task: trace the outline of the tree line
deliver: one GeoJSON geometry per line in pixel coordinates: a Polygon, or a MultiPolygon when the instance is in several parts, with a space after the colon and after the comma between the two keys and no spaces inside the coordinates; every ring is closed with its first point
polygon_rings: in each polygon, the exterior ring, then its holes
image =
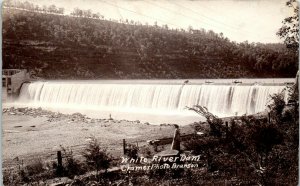
{"type": "Polygon", "coordinates": [[[16,0],[5,0],[7,1],[3,1],[3,6],[9,8],[16,8],[23,9],[31,11],[36,11],[45,13],[49,13],[64,14],[65,9],[60,7],[57,7],[54,5],[47,6],[45,5],[41,7],[32,3],[31,3],[27,1],[23,2],[16,0]]]}

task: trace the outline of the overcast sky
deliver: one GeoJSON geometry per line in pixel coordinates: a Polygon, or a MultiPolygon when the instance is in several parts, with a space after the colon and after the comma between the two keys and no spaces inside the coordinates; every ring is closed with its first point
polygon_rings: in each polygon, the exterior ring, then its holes
{"type": "Polygon", "coordinates": [[[170,27],[187,29],[190,25],[195,29],[203,28],[207,30],[212,30],[218,33],[222,32],[227,37],[231,40],[239,42],[247,40],[250,42],[260,42],[264,43],[269,42],[281,42],[276,35],[277,30],[281,27],[283,19],[291,14],[291,10],[285,6],[286,0],[193,0],[195,1],[187,0],[26,0],[35,4],[44,5],[54,4],[59,7],[64,7],[67,14],[76,7],[83,9],[90,9],[94,12],[98,12],[105,16],[106,19],[126,19],[139,21],[143,24],[147,22],[152,26],[156,20],[159,25],[166,24],[170,27]]]}

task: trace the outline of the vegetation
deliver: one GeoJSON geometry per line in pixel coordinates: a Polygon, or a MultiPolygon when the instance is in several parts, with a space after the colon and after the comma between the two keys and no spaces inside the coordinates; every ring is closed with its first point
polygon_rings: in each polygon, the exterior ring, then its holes
{"type": "MultiPolygon", "coordinates": [[[[197,137],[185,143],[186,150],[190,150],[195,154],[199,154],[203,156],[208,171],[206,175],[212,175],[217,173],[219,175],[218,179],[228,180],[228,184],[234,178],[239,184],[246,185],[297,185],[298,179],[298,154],[299,140],[298,136],[299,132],[298,125],[299,127],[299,106],[296,104],[292,106],[286,106],[282,96],[280,94],[271,96],[272,102],[270,105],[271,120],[264,116],[260,118],[251,116],[244,116],[240,118],[233,118],[227,128],[226,125],[220,125],[219,119],[215,118],[208,121],[211,133],[203,137],[197,137]],[[294,110],[286,117],[282,117],[283,111],[288,108],[294,110]],[[215,126],[219,126],[217,129],[215,126]]],[[[200,106],[190,108],[203,116],[211,118],[212,114],[200,106]]],[[[198,175],[193,175],[200,179],[202,177],[198,175]]],[[[193,184],[199,184],[198,181],[193,184]]]]}
{"type": "Polygon", "coordinates": [[[188,28],[188,30],[170,29],[166,26],[151,25],[144,25],[127,19],[118,21],[105,20],[101,14],[75,8],[70,15],[66,15],[63,10],[54,5],[42,8],[26,2],[22,3],[15,1],[5,1],[3,13],[3,68],[24,68],[29,70],[33,76],[51,79],[67,79],[128,78],[209,78],[294,77],[298,68],[298,52],[290,50],[282,44],[268,44],[244,42],[240,43],[232,42],[221,33],[216,33],[210,30],[188,28]]]}
{"type": "MultiPolygon", "coordinates": [[[[69,77],[79,78],[102,77],[134,78],[141,77],[155,78],[160,77],[168,78],[201,77],[251,77],[258,74],[264,77],[288,77],[296,75],[298,51],[278,44],[261,44],[237,43],[231,42],[223,36],[210,31],[198,30],[181,31],[177,30],[170,30],[166,27],[146,26],[128,23],[118,23],[91,17],[92,12],[83,13],[79,9],[71,13],[73,17],[69,17],[32,11],[4,9],[4,45],[4,68],[26,68],[33,69],[37,76],[48,78],[52,76],[56,78],[69,77]],[[238,69],[241,74],[233,72],[238,69]],[[66,68],[60,68],[63,63],[66,68]]],[[[299,113],[298,90],[297,86],[290,87],[289,104],[286,104],[282,93],[269,96],[272,100],[269,105],[270,115],[234,117],[227,123],[199,105],[189,109],[205,117],[209,127],[203,135],[194,137],[190,140],[184,143],[185,150],[194,155],[202,155],[196,169],[184,169],[179,175],[169,170],[155,172],[147,171],[117,172],[109,175],[107,170],[111,164],[112,159],[94,137],[83,151],[84,162],[77,161],[74,157],[72,151],[64,150],[64,170],[66,175],[72,178],[76,175],[80,175],[87,171],[96,170],[97,178],[79,179],[74,179],[72,185],[95,185],[99,184],[130,185],[268,185],[298,185],[299,113]],[[100,176],[102,170],[110,182],[103,182],[104,178],[100,176]]],[[[56,177],[55,172],[55,163],[46,165],[39,159],[25,166],[21,162],[17,170],[4,170],[4,184],[9,185],[25,184],[56,177]]],[[[287,46],[294,46],[298,44],[297,35],[291,36],[288,32],[294,33],[294,27],[285,27],[294,17],[286,19],[279,33],[286,41],[287,46]]],[[[128,152],[129,157],[136,158],[140,149],[132,145],[128,152]]],[[[287,5],[293,7],[294,0],[289,0],[287,5]]],[[[201,128],[203,124],[199,124],[196,129],[201,128]]],[[[50,13],[58,9],[53,8],[50,13]]]]}
{"type": "Polygon", "coordinates": [[[3,170],[3,184],[6,185],[19,185],[23,183],[29,183],[37,181],[41,181],[53,178],[56,176],[55,173],[54,166],[48,163],[44,163],[41,158],[36,158],[38,159],[34,159],[25,165],[24,165],[22,161],[19,161],[19,164],[17,169],[8,168],[3,170]]]}
{"type": "Polygon", "coordinates": [[[284,39],[285,44],[290,48],[297,51],[299,46],[299,9],[298,2],[295,0],[288,0],[286,3],[287,6],[291,8],[292,8],[293,14],[293,15],[288,17],[283,20],[283,25],[279,30],[277,33],[278,36],[284,39]]]}
{"type": "Polygon", "coordinates": [[[23,165],[23,162],[21,162],[17,169],[7,169],[3,171],[3,181],[4,185],[18,185],[28,183],[31,185],[48,185],[44,182],[47,180],[59,177],[67,177],[72,179],[76,182],[75,176],[82,175],[89,171],[96,171],[96,182],[102,181],[100,174],[100,170],[105,170],[105,173],[110,165],[112,160],[108,153],[102,148],[96,138],[92,137],[90,142],[83,151],[82,155],[85,159],[85,161],[80,161],[74,157],[72,149],[68,148],[60,147],[63,155],[62,169],[62,173],[57,173],[59,168],[57,162],[53,161],[44,163],[41,158],[34,159],[26,165],[23,165]]]}
{"type": "MultiPolygon", "coordinates": [[[[201,159],[197,164],[198,168],[188,169],[169,169],[126,171],[121,171],[108,172],[107,170],[111,164],[112,159],[94,137],[87,145],[83,152],[84,161],[79,161],[75,159],[71,150],[63,149],[63,158],[64,176],[74,179],[67,182],[77,185],[103,184],[122,185],[127,185],[131,184],[136,185],[164,184],[175,185],[185,184],[196,185],[228,184],[239,185],[297,185],[298,178],[299,116],[299,106],[297,102],[289,105],[284,104],[283,98],[280,93],[270,96],[272,101],[269,106],[271,115],[270,120],[266,115],[258,116],[250,116],[234,117],[226,124],[223,120],[212,114],[205,108],[198,106],[190,108],[190,109],[207,118],[208,129],[203,130],[203,122],[195,126],[197,133],[199,128],[205,134],[200,136],[195,135],[192,139],[184,142],[184,154],[200,155],[201,159]],[[91,174],[74,178],[75,175],[81,175],[96,169],[96,178],[91,174]],[[284,114],[288,111],[290,111],[288,115],[284,114]]],[[[34,183],[57,177],[55,169],[58,166],[54,163],[45,165],[39,158],[31,163],[14,171],[4,170],[4,183],[10,185],[15,185],[23,183],[34,183]]],[[[130,146],[127,155],[131,158],[138,158],[138,153],[143,151],[143,148],[138,148],[135,146],[130,146]]],[[[154,151],[151,155],[146,154],[152,159],[154,151]]],[[[295,90],[293,94],[299,94],[295,90]]],[[[146,148],[143,152],[147,152],[146,148]]]]}
{"type": "Polygon", "coordinates": [[[138,158],[138,154],[139,150],[138,146],[132,144],[128,144],[126,148],[126,150],[125,154],[130,158],[136,159],[138,158]]]}
{"type": "Polygon", "coordinates": [[[199,105],[194,105],[196,106],[192,107],[193,108],[187,107],[188,109],[193,111],[200,115],[205,117],[210,127],[210,134],[213,136],[221,137],[222,135],[222,131],[223,125],[222,127],[223,121],[221,119],[209,112],[208,113],[208,109],[199,105]]]}
{"type": "Polygon", "coordinates": [[[83,155],[86,160],[86,164],[93,169],[94,169],[98,172],[96,174],[98,178],[98,181],[100,181],[100,177],[99,174],[100,170],[105,170],[105,173],[109,167],[112,160],[112,159],[108,153],[107,154],[106,149],[102,149],[99,143],[96,138],[92,137],[90,142],[83,152],[83,155]]]}
{"type": "Polygon", "coordinates": [[[62,147],[62,151],[64,156],[63,161],[64,159],[63,165],[64,169],[63,171],[64,175],[70,178],[74,178],[75,177],[73,176],[80,175],[84,174],[87,170],[87,166],[85,165],[81,162],[75,159],[73,153],[72,149],[69,149],[62,147]]]}

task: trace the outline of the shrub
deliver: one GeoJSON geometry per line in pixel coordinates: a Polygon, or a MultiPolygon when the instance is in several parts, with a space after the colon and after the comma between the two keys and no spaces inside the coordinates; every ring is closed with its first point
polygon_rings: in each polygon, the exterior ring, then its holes
{"type": "Polygon", "coordinates": [[[92,137],[90,142],[83,152],[83,156],[85,157],[87,165],[92,168],[95,169],[96,169],[97,173],[101,170],[103,169],[106,170],[108,169],[112,160],[112,159],[108,153],[107,154],[106,149],[101,148],[99,143],[95,137],[92,137]]]}
{"type": "Polygon", "coordinates": [[[277,122],[281,121],[282,117],[282,112],[285,107],[284,92],[280,92],[282,93],[272,95],[270,96],[271,98],[271,102],[268,106],[270,110],[270,112],[272,116],[276,121],[277,122]]]}
{"type": "Polygon", "coordinates": [[[255,147],[257,151],[257,152],[262,153],[262,152],[268,154],[272,149],[274,145],[279,144],[283,141],[283,137],[282,134],[276,126],[271,124],[261,124],[260,126],[256,126],[254,130],[254,133],[251,135],[254,142],[255,147]]]}
{"type": "Polygon", "coordinates": [[[126,155],[130,158],[136,159],[137,157],[138,159],[138,155],[139,149],[136,145],[128,144],[130,145],[127,145],[126,151],[126,155]]]}
{"type": "Polygon", "coordinates": [[[42,159],[35,159],[35,160],[31,162],[31,163],[26,166],[25,167],[26,173],[30,176],[41,173],[42,172],[45,170],[43,166],[43,164],[41,160],[42,159]]]}
{"type": "Polygon", "coordinates": [[[71,149],[67,149],[63,147],[61,147],[64,155],[63,161],[64,160],[63,164],[64,168],[64,174],[69,177],[72,178],[76,175],[80,175],[85,173],[86,171],[83,166],[78,160],[74,159],[73,151],[71,149]]]}
{"type": "Polygon", "coordinates": [[[24,181],[21,176],[21,170],[19,170],[19,172],[14,171],[16,170],[10,169],[5,169],[7,170],[3,170],[3,184],[6,185],[16,185],[18,182],[23,181],[24,181]]]}
{"type": "Polygon", "coordinates": [[[219,145],[219,139],[218,139],[214,137],[208,136],[209,137],[201,138],[192,138],[192,139],[185,142],[183,144],[186,150],[189,150],[193,152],[193,154],[197,154],[195,155],[201,154],[205,154],[209,153],[210,150],[213,149],[219,145]]]}

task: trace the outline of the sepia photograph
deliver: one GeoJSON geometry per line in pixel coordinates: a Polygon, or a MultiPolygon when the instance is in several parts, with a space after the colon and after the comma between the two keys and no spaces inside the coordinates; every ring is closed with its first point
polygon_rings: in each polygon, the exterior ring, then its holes
{"type": "Polygon", "coordinates": [[[105,185],[119,186],[136,185],[262,185],[298,185],[299,115],[299,4],[297,0],[3,0],[2,5],[2,163],[3,185],[11,186],[18,185],[62,186],[105,185]]]}

